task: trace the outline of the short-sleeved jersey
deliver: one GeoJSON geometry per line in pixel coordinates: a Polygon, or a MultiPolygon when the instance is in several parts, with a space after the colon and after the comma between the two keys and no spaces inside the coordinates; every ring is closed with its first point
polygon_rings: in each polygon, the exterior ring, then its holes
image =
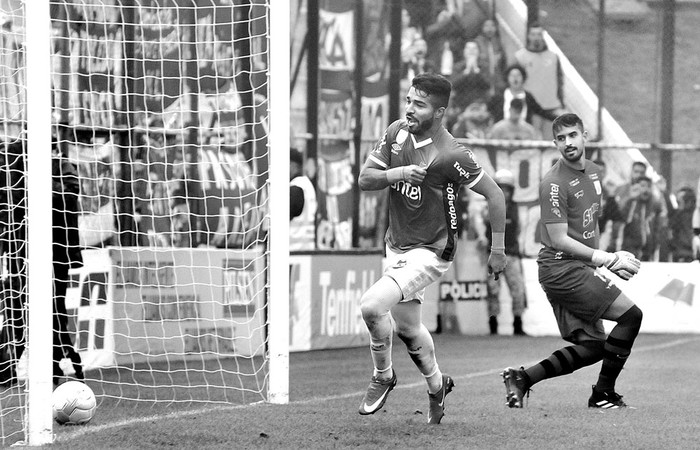
{"type": "Polygon", "coordinates": [[[558,259],[574,259],[572,255],[565,254],[552,248],[552,242],[546,228],[547,223],[566,223],[568,227],[568,236],[594,249],[598,248],[599,240],[598,217],[600,213],[603,188],[602,188],[600,168],[595,164],[586,160],[582,171],[574,169],[566,165],[560,158],[545,175],[540,183],[539,192],[539,198],[541,213],[541,241],[545,248],[540,252],[539,259],[544,260],[551,258],[558,259]]]}
{"type": "Polygon", "coordinates": [[[399,120],[390,125],[382,138],[368,155],[368,159],[385,169],[393,168],[415,164],[426,168],[427,174],[421,186],[414,186],[402,180],[391,185],[389,191],[389,226],[385,238],[387,245],[395,251],[404,251],[420,247],[429,249],[442,259],[449,261],[453,260],[456,247],[458,190],[460,185],[474,186],[483,176],[482,168],[476,161],[472,152],[457,142],[453,136],[442,127],[430,138],[417,142],[414,135],[409,132],[405,121],[399,120]]]}

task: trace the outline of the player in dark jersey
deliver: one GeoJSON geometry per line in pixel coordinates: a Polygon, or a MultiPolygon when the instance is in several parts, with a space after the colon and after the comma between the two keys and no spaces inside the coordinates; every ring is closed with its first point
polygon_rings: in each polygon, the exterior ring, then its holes
{"type": "Polygon", "coordinates": [[[618,408],[626,406],[620,395],[615,392],[615,383],[628,357],[642,322],[642,311],[603,274],[596,269],[603,265],[622,279],[629,279],[639,271],[640,263],[632,254],[623,251],[612,253],[597,250],[599,237],[598,222],[602,192],[601,168],[585,159],[585,143],[588,136],[578,115],[567,113],[556,118],[552,126],[555,144],[562,155],[540,182],[541,234],[543,247],[538,255],[539,281],[553,309],[562,337],[574,345],[556,351],[548,358],[526,369],[507,368],[502,374],[506,386],[508,407],[522,408],[523,397],[534,384],[545,379],[567,374],[602,360],[602,367],[588,403],[589,408],[618,408]],[[618,322],[606,337],[601,318],[618,322]]]}
{"type": "Polygon", "coordinates": [[[463,184],[486,197],[492,214],[493,242],[488,264],[490,273],[498,274],[505,268],[506,260],[504,249],[505,207],[503,192],[475,161],[472,152],[458,143],[443,126],[442,122],[451,92],[451,84],[445,77],[433,74],[421,74],[414,78],[406,98],[405,119],[392,123],[366,160],[359,177],[359,187],[364,190],[378,190],[389,188],[389,226],[386,235],[387,268],[383,277],[366,291],[361,300],[361,312],[370,334],[370,346],[374,367],[374,373],[359,410],[360,415],[373,414],[381,408],[397,381],[391,359],[393,330],[392,316],[398,336],[405,342],[410,356],[427,381],[429,398],[428,422],[438,424],[444,415],[444,399],[454,386],[452,378],[441,372],[436,361],[434,344],[431,335],[420,319],[425,287],[438,279],[449,267],[456,251],[457,217],[456,203],[459,187],[463,184]]]}

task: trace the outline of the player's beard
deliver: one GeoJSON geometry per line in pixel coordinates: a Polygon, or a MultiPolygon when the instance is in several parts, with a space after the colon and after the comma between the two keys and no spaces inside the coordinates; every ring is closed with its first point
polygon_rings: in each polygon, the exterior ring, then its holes
{"type": "Polygon", "coordinates": [[[568,148],[564,151],[563,155],[566,160],[570,162],[576,162],[580,161],[583,155],[583,151],[580,151],[578,147],[574,147],[576,151],[572,154],[569,154],[569,150],[568,148]]]}
{"type": "MultiPolygon", "coordinates": [[[[408,123],[408,130],[411,134],[418,135],[422,135],[429,130],[432,126],[432,120],[425,120],[421,121],[414,116],[411,116],[409,120],[415,121],[408,123]]],[[[409,119],[409,117],[406,116],[407,122],[409,119]]]]}

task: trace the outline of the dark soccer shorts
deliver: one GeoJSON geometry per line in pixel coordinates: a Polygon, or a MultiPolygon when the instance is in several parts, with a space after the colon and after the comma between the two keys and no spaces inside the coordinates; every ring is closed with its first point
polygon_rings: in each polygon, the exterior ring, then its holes
{"type": "Polygon", "coordinates": [[[601,318],[604,313],[621,293],[620,289],[608,278],[599,271],[578,260],[563,260],[559,261],[549,261],[539,264],[539,277],[540,283],[552,306],[562,336],[566,341],[575,342],[580,335],[578,329],[582,331],[591,338],[604,340],[606,335],[601,318]]]}

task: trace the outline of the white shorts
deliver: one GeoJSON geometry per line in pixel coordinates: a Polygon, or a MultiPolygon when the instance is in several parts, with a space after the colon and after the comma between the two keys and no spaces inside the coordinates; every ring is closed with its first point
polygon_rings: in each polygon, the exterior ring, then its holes
{"type": "Polygon", "coordinates": [[[384,274],[392,278],[397,283],[403,294],[402,302],[417,300],[423,303],[425,288],[437,280],[449,269],[451,262],[441,259],[433,252],[427,249],[419,248],[400,253],[394,251],[386,246],[386,267],[384,274]]]}

